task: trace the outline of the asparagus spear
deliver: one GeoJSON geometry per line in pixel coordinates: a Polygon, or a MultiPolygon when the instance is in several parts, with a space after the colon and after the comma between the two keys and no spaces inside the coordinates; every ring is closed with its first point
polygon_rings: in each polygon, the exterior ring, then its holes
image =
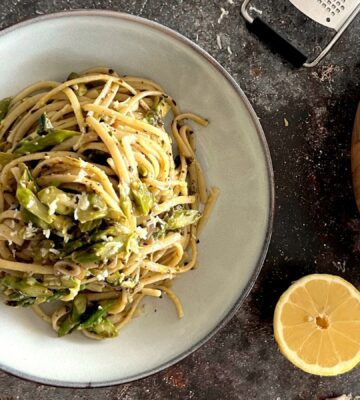
{"type": "Polygon", "coordinates": [[[148,189],[146,185],[139,180],[138,180],[131,182],[131,193],[137,206],[140,211],[142,215],[148,215],[154,203],[154,198],[152,194],[148,189]]]}
{"type": "Polygon", "coordinates": [[[34,193],[29,189],[19,186],[16,192],[16,196],[21,206],[39,219],[43,221],[48,224],[52,224],[53,220],[52,216],[49,215],[49,211],[48,207],[42,204],[38,199],[34,193]]]}
{"type": "Polygon", "coordinates": [[[43,136],[38,136],[34,138],[29,139],[27,138],[20,141],[15,150],[14,153],[20,155],[25,154],[29,154],[41,151],[47,148],[55,146],[59,144],[72,137],[80,134],[80,132],[67,130],[55,129],[49,129],[47,134],[43,136]]]}
{"type": "Polygon", "coordinates": [[[8,112],[10,104],[12,100],[12,98],[10,97],[6,98],[5,98],[0,101],[0,122],[5,118],[8,112]]]}
{"type": "Polygon", "coordinates": [[[91,327],[91,330],[95,332],[97,334],[105,338],[110,338],[115,337],[119,334],[118,333],[116,326],[109,320],[105,318],[91,327]]]}
{"type": "Polygon", "coordinates": [[[74,196],[63,191],[59,189],[54,186],[50,186],[41,190],[38,194],[40,201],[47,206],[56,213],[63,215],[67,215],[71,214],[74,210],[75,203],[74,202],[74,196]]]}
{"type": "Polygon", "coordinates": [[[53,129],[53,126],[51,122],[46,113],[43,113],[40,117],[38,121],[38,126],[37,133],[41,135],[49,132],[49,130],[53,129]]]}
{"type": "Polygon", "coordinates": [[[108,301],[104,302],[100,305],[89,315],[87,319],[82,322],[79,326],[78,329],[87,329],[100,322],[107,314],[111,307],[115,304],[115,300],[110,300],[112,301],[108,301]]]}
{"type": "Polygon", "coordinates": [[[80,223],[79,226],[80,231],[83,233],[92,231],[97,228],[101,225],[102,221],[101,219],[97,219],[83,223],[80,223]]]}
{"type": "Polygon", "coordinates": [[[63,336],[67,334],[77,326],[80,324],[80,319],[82,315],[86,311],[87,300],[85,295],[79,294],[74,299],[71,312],[68,314],[60,326],[58,332],[58,336],[63,336]]]}
{"type": "Polygon", "coordinates": [[[199,211],[195,210],[175,210],[172,214],[166,221],[166,226],[167,230],[175,230],[179,229],[196,222],[200,219],[201,215],[199,211]]]}
{"type": "Polygon", "coordinates": [[[81,264],[94,263],[110,259],[115,256],[123,250],[124,246],[124,241],[120,238],[115,238],[111,241],[105,241],[96,243],[89,247],[84,248],[83,250],[75,251],[71,256],[72,260],[76,262],[81,264]]]}
{"type": "Polygon", "coordinates": [[[92,193],[87,195],[83,194],[76,209],[75,215],[75,219],[78,219],[81,223],[85,223],[94,220],[103,218],[107,215],[108,209],[105,202],[103,201],[101,197],[94,193],[92,193]]]}
{"type": "Polygon", "coordinates": [[[37,193],[38,189],[38,187],[34,179],[31,174],[30,170],[28,168],[25,163],[20,163],[19,166],[20,171],[21,175],[19,182],[19,186],[23,188],[26,188],[30,190],[35,193],[37,193]]]}
{"type": "Polygon", "coordinates": [[[53,295],[53,292],[44,286],[40,284],[35,278],[22,279],[11,275],[7,275],[0,279],[0,284],[8,288],[16,290],[20,292],[24,295],[31,297],[45,297],[53,295]]]}

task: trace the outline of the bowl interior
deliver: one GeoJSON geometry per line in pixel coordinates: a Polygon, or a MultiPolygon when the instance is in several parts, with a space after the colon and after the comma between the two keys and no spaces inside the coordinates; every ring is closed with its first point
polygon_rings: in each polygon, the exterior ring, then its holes
{"type": "Polygon", "coordinates": [[[117,339],[98,342],[89,340],[77,334],[60,339],[56,338],[52,330],[29,310],[12,309],[0,304],[0,367],[21,376],[47,383],[72,386],[103,385],[122,382],[147,375],[179,359],[201,343],[224,319],[248,290],[262,261],[269,237],[272,204],[271,169],[257,120],[245,98],[216,64],[182,38],[158,26],[133,17],[112,13],[84,12],[47,18],[21,25],[4,33],[0,38],[0,58],[7,61],[0,63],[0,98],[11,95],[34,81],[50,79],[64,80],[70,72],[101,65],[112,67],[122,74],[143,76],[159,82],[176,101],[182,110],[195,112],[209,119],[210,125],[205,129],[196,126],[199,156],[210,184],[218,186],[221,191],[218,203],[201,239],[199,268],[186,274],[176,281],[174,288],[184,303],[185,317],[179,321],[170,300],[146,300],[142,314],[123,330],[117,339]]]}

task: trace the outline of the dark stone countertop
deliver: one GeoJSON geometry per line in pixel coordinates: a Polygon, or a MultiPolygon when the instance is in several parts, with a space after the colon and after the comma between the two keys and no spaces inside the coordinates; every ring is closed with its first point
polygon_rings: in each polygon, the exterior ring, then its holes
{"type": "MultiPolygon", "coordinates": [[[[360,394],[360,367],[345,375],[332,378],[322,378],[306,374],[297,369],[281,356],[272,335],[272,317],[275,304],[279,296],[293,280],[312,272],[326,272],[341,275],[360,287],[359,253],[360,245],[360,219],[355,207],[351,185],[350,150],[352,124],[359,99],[360,67],[360,21],[358,17],[323,63],[316,68],[295,70],[271,53],[247,31],[240,13],[241,0],[3,0],[0,5],[0,29],[27,18],[66,9],[92,8],[117,10],[143,16],[175,29],[196,42],[215,57],[234,77],[248,96],[261,120],[270,148],[274,166],[276,190],[276,212],[273,238],[265,264],[256,285],[242,307],[227,326],[199,350],[176,365],[158,374],[130,384],[102,389],[62,389],[33,384],[0,372],[0,400],[58,400],[175,399],[318,400],[345,393],[360,394]],[[218,24],[222,7],[230,12],[218,24]],[[217,34],[221,36],[222,50],[217,46],[217,34]]],[[[301,36],[314,46],[323,43],[326,37],[324,29],[319,37],[315,37],[314,26],[305,24],[301,15],[291,18],[285,16],[288,0],[258,1],[255,6],[264,11],[263,16],[292,34],[298,44],[301,36]]]]}

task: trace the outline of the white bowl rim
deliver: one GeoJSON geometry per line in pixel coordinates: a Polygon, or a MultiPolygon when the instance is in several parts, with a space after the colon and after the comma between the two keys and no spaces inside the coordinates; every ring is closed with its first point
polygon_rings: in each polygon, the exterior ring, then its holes
{"type": "Polygon", "coordinates": [[[263,129],[255,112],[250,102],[238,84],[226,70],[208,53],[198,45],[179,33],[157,22],[138,16],[122,12],[100,9],[77,9],[57,12],[27,19],[4,29],[0,31],[0,38],[11,32],[23,27],[47,20],[66,18],[70,16],[96,16],[116,18],[120,20],[133,22],[158,31],[184,44],[193,50],[216,68],[231,85],[243,102],[252,119],[261,145],[263,154],[266,163],[268,186],[269,184],[268,203],[268,211],[266,232],[262,249],[260,253],[254,270],[247,284],[230,310],[220,323],[195,344],[186,351],[155,368],[129,378],[86,384],[78,382],[70,382],[53,381],[49,379],[44,379],[24,373],[0,364],[0,370],[16,377],[33,382],[51,386],[67,388],[84,388],[107,387],[131,382],[148,377],[161,371],[179,362],[198,349],[217,333],[222,328],[226,325],[238,310],[250,292],[261,270],[266,257],[271,239],[273,226],[275,203],[274,176],[270,151],[266,139],[263,129]]]}

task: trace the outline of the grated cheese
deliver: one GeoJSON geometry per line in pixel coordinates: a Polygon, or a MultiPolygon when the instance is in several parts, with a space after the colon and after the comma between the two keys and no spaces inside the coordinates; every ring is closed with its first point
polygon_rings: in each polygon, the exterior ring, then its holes
{"type": "Polygon", "coordinates": [[[54,199],[49,205],[49,215],[54,215],[57,207],[57,203],[58,199],[54,199]]]}
{"type": "Polygon", "coordinates": [[[83,178],[85,178],[87,174],[86,171],[85,171],[82,169],[81,168],[75,180],[73,181],[78,182],[82,182],[83,178]]]}
{"type": "Polygon", "coordinates": [[[232,50],[230,46],[227,46],[227,50],[230,55],[232,55],[233,54],[232,50]]]}
{"type": "Polygon", "coordinates": [[[87,210],[89,208],[90,204],[88,199],[86,195],[86,194],[83,193],[80,197],[78,205],[81,211],[82,210],[87,210]]]}
{"type": "Polygon", "coordinates": [[[50,229],[45,229],[44,228],[43,233],[46,238],[49,238],[51,233],[50,229]]]}
{"type": "Polygon", "coordinates": [[[32,222],[29,222],[25,230],[23,237],[26,241],[26,239],[30,239],[36,234],[38,230],[37,228],[33,226],[32,222]]]}

